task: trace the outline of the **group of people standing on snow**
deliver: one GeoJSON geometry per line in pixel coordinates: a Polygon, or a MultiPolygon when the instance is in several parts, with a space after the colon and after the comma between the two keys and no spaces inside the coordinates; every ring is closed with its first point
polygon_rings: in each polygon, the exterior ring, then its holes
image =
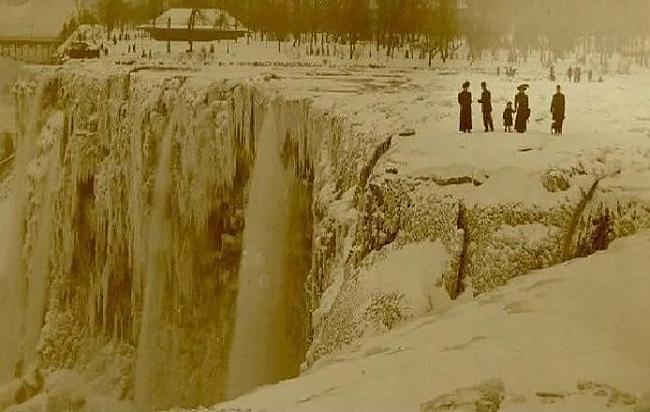
{"type": "MultiPolygon", "coordinates": [[[[577,66],[575,68],[570,66],[567,70],[567,75],[569,82],[581,83],[582,74],[582,70],[581,67],[577,66]]],[[[586,72],[588,82],[592,82],[593,80],[593,71],[594,70],[590,69],[586,72]]]]}
{"type": "MultiPolygon", "coordinates": [[[[508,102],[503,113],[503,123],[505,132],[512,132],[513,125],[516,132],[521,133],[526,133],[528,122],[531,113],[528,96],[525,91],[530,87],[526,84],[522,84],[517,87],[518,91],[514,99],[514,107],[512,102],[508,102]]],[[[470,82],[466,81],[462,86],[462,90],[458,95],[458,101],[460,108],[460,118],[459,131],[463,133],[471,133],[472,128],[472,95],[469,90],[470,82]]],[[[553,134],[561,135],[565,116],[566,101],[564,96],[561,91],[559,84],[556,88],[556,93],[553,97],[551,104],[552,123],[551,130],[553,134]]],[[[492,105],[491,92],[488,90],[486,82],[481,82],[481,97],[478,101],[481,105],[485,132],[494,132],[494,128],[492,116],[492,105]]]]}

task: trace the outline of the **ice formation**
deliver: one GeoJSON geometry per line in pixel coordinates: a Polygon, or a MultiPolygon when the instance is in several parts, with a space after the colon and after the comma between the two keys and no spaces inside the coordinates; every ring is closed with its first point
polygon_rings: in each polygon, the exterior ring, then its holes
{"type": "Polygon", "coordinates": [[[293,336],[291,329],[291,317],[305,308],[291,306],[285,292],[297,287],[298,291],[304,286],[298,281],[292,286],[291,272],[292,262],[291,252],[293,247],[289,235],[299,231],[298,227],[290,225],[290,205],[289,178],[285,174],[280,154],[278,129],[272,108],[264,116],[258,147],[258,156],[252,173],[248,206],[246,212],[246,225],[243,233],[242,258],[239,275],[239,288],[235,310],[233,339],[228,363],[229,373],[226,396],[233,398],[264,383],[273,382],[297,373],[302,355],[294,343],[300,341],[301,335],[293,336]]]}
{"type": "MultiPolygon", "coordinates": [[[[61,373],[78,374],[90,391],[115,400],[134,403],[138,411],[213,404],[265,384],[292,377],[324,356],[363,335],[392,329],[406,320],[447,305],[450,299],[490,291],[513,277],[605,248],[611,240],[650,226],[650,208],[646,200],[617,190],[630,168],[621,166],[622,150],[586,154],[535,177],[537,185],[528,198],[515,198],[498,186],[499,173],[445,169],[398,174],[390,156],[397,132],[356,125],[354,115],[316,104],[307,94],[270,85],[261,70],[223,78],[189,72],[69,67],[33,73],[19,88],[19,133],[11,199],[1,204],[7,214],[0,265],[2,296],[0,316],[9,331],[0,337],[0,379],[10,400],[4,406],[50,396],[44,388],[61,373]],[[425,268],[406,264],[429,249],[431,254],[425,268]],[[485,194],[493,191],[507,196],[486,203],[485,194]],[[403,268],[404,285],[390,275],[403,268]]],[[[529,177],[508,175],[512,185],[530,185],[529,177]]],[[[637,154],[647,162],[649,152],[637,154]]]]}
{"type": "MultiPolygon", "coordinates": [[[[305,164],[305,131],[286,119],[302,111],[303,101],[288,102],[284,108],[273,109],[284,102],[264,96],[246,82],[221,82],[202,90],[203,83],[179,76],[153,81],[124,73],[100,80],[63,71],[39,77],[21,85],[21,133],[15,173],[15,187],[7,243],[2,262],[4,300],[3,323],[14,328],[14,333],[3,334],[2,380],[21,379],[31,371],[77,368],[117,399],[133,399],[140,410],[214,403],[224,398],[227,386],[233,393],[297,374],[304,355],[309,324],[305,285],[311,262],[311,235],[295,228],[311,226],[311,188],[313,177],[305,164]],[[247,340],[247,334],[264,325],[268,310],[248,312],[248,277],[255,284],[261,267],[270,270],[265,279],[285,278],[273,286],[273,293],[283,294],[267,300],[278,317],[267,331],[275,330],[286,354],[267,376],[227,378],[230,340],[247,340]],[[116,381],[107,382],[99,357],[116,357],[110,362],[127,365],[116,381]],[[238,315],[234,316],[240,264],[243,282],[238,315]],[[270,158],[261,156],[256,164],[256,145],[270,150],[270,158]],[[264,251],[264,266],[256,255],[264,251]],[[243,329],[233,329],[236,320],[243,329]]],[[[248,355],[233,353],[232,363],[243,370],[250,369],[248,355]]],[[[259,351],[265,351],[264,338],[255,337],[259,351]]],[[[276,357],[259,355],[255,361],[272,360],[276,357]]],[[[252,296],[267,292],[252,288],[252,296]]]]}

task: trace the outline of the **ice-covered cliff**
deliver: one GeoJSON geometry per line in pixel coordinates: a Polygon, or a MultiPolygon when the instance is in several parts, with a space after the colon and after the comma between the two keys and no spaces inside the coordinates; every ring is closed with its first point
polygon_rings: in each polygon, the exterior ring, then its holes
{"type": "MultiPolygon", "coordinates": [[[[310,109],[307,100],[277,97],[256,79],[207,79],[182,73],[166,75],[115,70],[111,73],[62,69],[38,73],[20,85],[20,130],[14,175],[15,189],[10,201],[5,255],[2,260],[3,300],[2,320],[12,332],[3,335],[2,379],[23,378],[62,369],[76,369],[108,397],[135,401],[139,409],[215,403],[225,397],[227,388],[233,394],[298,373],[310,338],[310,308],[316,300],[311,285],[314,192],[331,183],[331,175],[345,175],[346,159],[362,162],[364,150],[344,153],[341,122],[310,109]],[[229,350],[231,341],[242,341],[246,351],[229,350]]],[[[356,180],[347,176],[335,184],[342,192],[356,180]]],[[[21,391],[41,392],[42,382],[31,386],[25,381],[21,391]]]]}
{"type": "Polygon", "coordinates": [[[3,203],[5,226],[0,267],[2,287],[0,318],[7,332],[0,337],[0,378],[7,383],[0,392],[0,406],[66,402],[78,409],[100,410],[96,403],[143,410],[213,404],[261,385],[297,375],[313,362],[365,334],[385,331],[413,318],[449,305],[451,299],[481,294],[505,283],[510,278],[605,248],[611,240],[650,225],[650,201],[644,193],[628,189],[649,169],[648,144],[620,148],[598,147],[551,162],[537,161],[515,172],[500,164],[435,157],[420,165],[421,132],[441,119],[413,118],[422,112],[404,115],[409,104],[434,105],[436,97],[417,101],[418,79],[388,73],[306,73],[287,69],[280,77],[257,68],[221,69],[207,73],[178,68],[131,68],[97,65],[75,65],[29,73],[19,87],[19,131],[11,197],[3,203]],[[56,382],[78,379],[84,391],[59,389],[56,382]],[[339,96],[358,89],[366,92],[347,101],[339,96]],[[417,125],[417,139],[404,127],[417,125]],[[401,101],[406,94],[417,100],[401,101]]]}

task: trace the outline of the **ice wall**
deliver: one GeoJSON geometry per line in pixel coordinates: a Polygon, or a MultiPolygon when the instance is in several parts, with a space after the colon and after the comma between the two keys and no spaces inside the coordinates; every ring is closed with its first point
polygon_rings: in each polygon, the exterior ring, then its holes
{"type": "MultiPolygon", "coordinates": [[[[14,188],[12,196],[6,200],[6,224],[3,228],[3,250],[0,262],[0,271],[2,283],[2,323],[7,326],[0,339],[3,358],[0,372],[3,380],[22,373],[25,365],[34,362],[47,300],[49,254],[54,231],[53,203],[59,175],[55,167],[56,159],[50,154],[57,143],[53,138],[62,128],[62,115],[57,109],[50,109],[46,119],[41,118],[37,110],[28,110],[24,124],[19,125],[22,132],[16,154],[14,188]],[[38,136],[39,145],[30,141],[24,136],[38,136]],[[36,162],[28,162],[33,157],[39,157],[36,162]]],[[[46,81],[33,90],[33,102],[37,104],[52,98],[46,81]]]]}
{"type": "Polygon", "coordinates": [[[14,200],[10,205],[13,226],[1,269],[10,300],[3,303],[3,324],[15,329],[3,339],[3,382],[15,377],[23,388],[22,401],[43,391],[42,378],[28,384],[34,371],[39,377],[61,369],[74,369],[93,390],[115,399],[134,401],[138,410],[212,404],[224,398],[229,379],[235,393],[298,374],[310,340],[311,310],[317,305],[315,279],[312,273],[315,192],[329,186],[332,163],[348,166],[339,155],[341,122],[311,108],[309,101],[299,98],[277,98],[261,80],[230,80],[175,74],[86,71],[67,67],[35,73],[19,87],[20,151],[16,159],[14,200]],[[256,327],[268,321],[268,312],[250,309],[246,279],[258,277],[260,264],[249,258],[264,252],[265,268],[272,267],[273,293],[262,293],[270,307],[278,306],[267,332],[274,332],[283,349],[282,361],[263,369],[269,374],[247,375],[251,360],[240,352],[229,353],[233,341],[238,350],[258,352],[258,360],[272,361],[277,351],[262,357],[269,348],[256,327]],[[338,146],[319,151],[323,141],[336,141],[338,146]],[[257,334],[255,339],[246,338],[246,325],[257,334]],[[251,186],[251,175],[256,169],[257,183],[251,186]],[[232,334],[237,323],[245,333],[232,334]]]}
{"type": "MultiPolygon", "coordinates": [[[[140,408],[153,408],[214,403],[223,397],[241,252],[241,240],[245,224],[249,177],[255,157],[255,138],[261,126],[255,112],[268,104],[249,84],[223,81],[208,85],[177,76],[144,79],[125,73],[97,77],[64,70],[37,77],[21,86],[21,133],[15,171],[16,189],[12,205],[12,226],[2,262],[3,289],[13,301],[4,301],[3,323],[16,332],[3,334],[3,378],[21,377],[27,369],[77,368],[99,380],[103,390],[121,399],[135,399],[140,408]],[[111,346],[116,363],[131,364],[114,383],[101,382],[103,372],[96,370],[99,349],[111,346]]],[[[307,197],[290,214],[295,218],[311,206],[307,197]]],[[[294,198],[310,184],[296,178],[294,198]]],[[[294,286],[304,300],[304,272],[294,286]]],[[[302,315],[299,340],[305,340],[306,320],[302,315]]],[[[294,172],[291,154],[280,166],[294,172]]],[[[297,373],[301,360],[298,352],[291,368],[297,373]]]]}

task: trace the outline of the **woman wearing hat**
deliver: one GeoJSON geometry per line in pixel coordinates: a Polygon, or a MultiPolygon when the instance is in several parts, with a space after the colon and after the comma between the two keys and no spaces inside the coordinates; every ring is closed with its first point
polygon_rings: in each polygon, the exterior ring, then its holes
{"type": "Polygon", "coordinates": [[[519,93],[515,97],[515,109],[516,113],[515,124],[515,130],[519,133],[525,133],[527,129],[527,123],[530,116],[529,99],[525,92],[529,86],[523,84],[518,87],[519,93]]]}
{"type": "Polygon", "coordinates": [[[462,86],[462,91],[458,95],[458,102],[460,106],[460,118],[459,131],[465,133],[471,133],[472,127],[472,110],[471,112],[472,97],[471,92],[468,91],[470,84],[467,80],[462,86]]]}

